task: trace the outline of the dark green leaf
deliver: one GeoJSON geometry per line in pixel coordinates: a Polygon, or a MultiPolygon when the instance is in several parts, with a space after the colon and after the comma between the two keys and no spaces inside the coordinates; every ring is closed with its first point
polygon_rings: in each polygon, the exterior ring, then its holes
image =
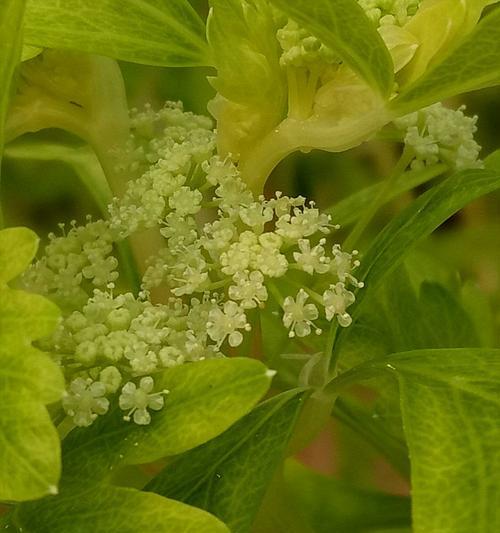
{"type": "Polygon", "coordinates": [[[270,0],[273,4],[319,39],[322,43],[331,48],[354,70],[372,86],[385,96],[389,95],[393,88],[393,65],[391,56],[376,28],[367,17],[362,9],[355,0],[316,0],[312,2],[305,0],[295,0],[291,2],[284,0],[270,0]]]}
{"type": "Polygon", "coordinates": [[[265,492],[267,485],[284,456],[285,449],[294,427],[298,414],[302,407],[304,394],[296,391],[289,391],[266,401],[216,439],[179,457],[148,485],[146,489],[205,509],[216,515],[228,525],[234,533],[248,532],[265,492]]]}
{"type": "Polygon", "coordinates": [[[205,31],[204,24],[187,0],[101,0],[97,2],[90,0],[28,0],[27,5],[25,27],[25,39],[28,44],[48,48],[68,49],[108,56],[117,59],[151,65],[170,66],[197,66],[210,64],[209,51],[204,37],[205,31]]]}

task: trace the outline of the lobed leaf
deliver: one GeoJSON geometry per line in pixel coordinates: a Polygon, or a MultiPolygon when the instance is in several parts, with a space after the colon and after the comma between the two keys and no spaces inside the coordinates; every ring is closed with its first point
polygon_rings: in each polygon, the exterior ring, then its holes
{"type": "Polygon", "coordinates": [[[182,455],[170,464],[145,489],[203,508],[213,513],[225,522],[234,533],[248,532],[273,474],[283,459],[286,447],[303,404],[304,392],[294,390],[278,395],[260,405],[220,436],[204,445],[182,455]]]}
{"type": "Polygon", "coordinates": [[[67,49],[107,56],[126,61],[158,66],[197,66],[210,64],[208,45],[204,37],[205,29],[204,24],[187,0],[101,0],[97,2],[90,0],[28,0],[27,4],[25,24],[25,40],[27,44],[47,48],[67,49]]]}
{"type": "Polygon", "coordinates": [[[412,471],[413,517],[415,533],[442,531],[486,533],[500,529],[500,489],[498,483],[498,473],[500,469],[500,427],[498,423],[500,415],[500,350],[451,349],[447,350],[425,350],[390,356],[390,364],[398,374],[404,426],[410,452],[412,471]]]}
{"type": "Polygon", "coordinates": [[[363,364],[333,380],[330,385],[337,390],[349,384],[371,378],[382,372],[391,372],[398,378],[404,428],[410,453],[412,480],[413,512],[413,525],[415,533],[434,531],[460,533],[474,532],[485,533],[500,529],[498,473],[500,469],[500,426],[498,422],[500,415],[500,349],[456,348],[452,349],[427,349],[398,353],[363,364]]]}
{"type": "Polygon", "coordinates": [[[312,2],[305,0],[296,0],[292,2],[285,0],[270,0],[273,4],[319,39],[322,43],[331,48],[356,72],[384,96],[388,96],[393,88],[394,68],[391,56],[381,37],[356,0],[318,0],[312,2]]]}
{"type": "Polygon", "coordinates": [[[195,447],[217,436],[249,411],[265,393],[269,387],[272,376],[259,361],[243,358],[208,360],[176,367],[157,375],[155,380],[157,388],[170,390],[163,409],[153,414],[151,423],[145,427],[123,422],[123,412],[118,409],[98,419],[90,428],[78,428],[72,431],[64,441],[63,447],[64,479],[67,483],[97,482],[111,474],[113,469],[121,465],[151,462],[164,457],[178,454],[195,447]]]}
{"type": "Polygon", "coordinates": [[[48,355],[34,348],[31,344],[33,340],[47,335],[55,328],[59,315],[57,307],[45,298],[8,288],[5,284],[23,271],[32,259],[37,249],[38,239],[34,233],[25,228],[12,228],[0,232],[0,346],[0,460],[0,500],[20,501],[39,497],[56,492],[60,473],[60,454],[59,437],[44,405],[59,400],[64,390],[64,380],[59,368],[48,355]]]}

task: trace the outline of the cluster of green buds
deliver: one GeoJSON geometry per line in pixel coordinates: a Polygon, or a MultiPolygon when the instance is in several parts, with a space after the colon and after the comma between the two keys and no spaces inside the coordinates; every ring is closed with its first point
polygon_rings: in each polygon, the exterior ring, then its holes
{"type": "Polygon", "coordinates": [[[320,336],[328,323],[335,321],[344,328],[352,322],[347,308],[355,301],[354,291],[362,286],[353,273],[359,263],[355,251],[347,252],[330,239],[339,226],[304,197],[289,197],[279,192],[269,198],[251,193],[231,158],[215,155],[215,136],[210,119],[183,112],[181,104],[169,103],[157,113],[150,108],[132,114],[132,133],[124,163],[132,177],[124,194],[109,205],[109,218],[78,227],[75,222],[67,233],[57,237],[51,235],[43,257],[25,274],[25,285],[58,301],[66,312],[55,334],[44,343],[55,352],[66,374],[68,385],[63,407],[76,425],[88,426],[114,404],[124,411],[124,419],[148,425],[152,411],[163,408],[167,391],[155,391],[155,374],[169,367],[215,357],[229,356],[242,347],[259,320],[259,314],[271,300],[281,309],[281,321],[289,336],[304,338],[313,333],[320,336]],[[113,246],[122,240],[145,231],[156,231],[160,246],[149,259],[138,294],[119,292],[119,265],[113,246]]]}
{"type": "Polygon", "coordinates": [[[415,155],[415,159],[412,163],[412,168],[420,168],[424,166],[444,162],[452,168],[459,170],[482,167],[482,162],[478,158],[482,147],[474,140],[474,134],[477,130],[477,116],[469,117],[464,114],[465,105],[456,110],[444,107],[441,102],[412,113],[393,121],[397,128],[404,132],[404,142],[407,147],[411,147],[415,155]]]}
{"type": "Polygon", "coordinates": [[[378,25],[383,25],[392,24],[402,26],[406,24],[417,11],[422,0],[358,0],[358,4],[362,7],[370,19],[374,21],[378,25]]]}

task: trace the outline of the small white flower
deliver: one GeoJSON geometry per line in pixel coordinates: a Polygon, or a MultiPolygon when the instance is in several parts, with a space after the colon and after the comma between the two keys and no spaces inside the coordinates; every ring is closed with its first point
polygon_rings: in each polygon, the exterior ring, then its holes
{"type": "MultiPolygon", "coordinates": [[[[307,293],[302,289],[300,289],[295,299],[290,296],[286,297],[283,304],[283,323],[285,327],[289,329],[289,337],[293,338],[296,334],[299,337],[305,337],[311,333],[311,326],[314,326],[313,321],[317,319],[319,315],[317,307],[311,303],[306,304],[308,297],[307,293]]],[[[322,333],[320,329],[316,328],[316,334],[322,333]]]]}
{"type": "Polygon", "coordinates": [[[207,332],[211,339],[217,343],[218,348],[224,341],[228,336],[229,345],[233,347],[239,346],[243,340],[243,336],[239,329],[250,330],[250,325],[248,324],[244,310],[235,302],[231,301],[224,302],[223,308],[217,307],[213,309],[209,312],[209,320],[207,323],[207,332]]]}
{"type": "MultiPolygon", "coordinates": [[[[208,273],[198,268],[194,268],[190,266],[187,266],[182,274],[182,278],[176,278],[177,284],[178,286],[171,290],[173,294],[178,297],[202,290],[206,284],[208,279],[208,273]]],[[[202,268],[204,268],[203,264],[202,268]]]]}
{"type": "Polygon", "coordinates": [[[345,327],[349,326],[351,324],[352,320],[351,316],[346,312],[347,307],[354,303],[355,299],[354,294],[346,289],[344,283],[340,282],[334,285],[330,285],[330,288],[324,291],[323,296],[323,301],[325,308],[326,319],[330,321],[336,316],[340,326],[345,327]]]}
{"type": "Polygon", "coordinates": [[[94,381],[89,378],[85,379],[80,377],[73,380],[70,385],[69,390],[62,401],[63,408],[67,414],[73,418],[74,423],[78,426],[87,426],[91,425],[98,415],[103,415],[108,411],[109,405],[109,400],[105,398],[106,390],[106,385],[98,381],[94,381]]]}
{"type": "Polygon", "coordinates": [[[296,242],[300,239],[310,236],[319,231],[326,234],[330,232],[331,220],[331,216],[326,214],[320,213],[318,209],[311,207],[305,207],[302,209],[294,208],[293,215],[287,214],[280,217],[276,223],[277,233],[289,241],[296,242]]]}
{"type": "Polygon", "coordinates": [[[274,215],[273,209],[264,205],[260,202],[254,202],[248,206],[240,209],[239,214],[243,223],[252,228],[259,233],[263,231],[265,223],[271,221],[274,215]]]}
{"type": "Polygon", "coordinates": [[[136,424],[141,425],[145,425],[149,424],[151,420],[151,416],[147,409],[158,411],[162,409],[164,405],[164,399],[163,395],[168,394],[167,389],[156,393],[152,393],[154,386],[154,381],[152,377],[146,376],[141,379],[138,388],[134,382],[129,382],[125,384],[119,397],[119,405],[122,410],[130,411],[123,417],[125,421],[129,421],[133,413],[133,419],[136,424]]]}
{"type": "Polygon", "coordinates": [[[202,194],[197,190],[192,190],[188,187],[183,186],[172,195],[169,199],[169,206],[180,216],[196,214],[201,208],[202,194]]]}
{"type": "Polygon", "coordinates": [[[268,297],[267,288],[263,285],[264,277],[262,273],[258,271],[251,271],[246,270],[242,272],[238,272],[233,276],[233,280],[236,284],[229,287],[228,293],[230,298],[233,300],[239,300],[242,308],[247,309],[254,308],[266,301],[268,297]]]}
{"type": "Polygon", "coordinates": [[[239,242],[234,243],[229,247],[227,251],[221,254],[220,261],[222,268],[222,272],[227,275],[233,275],[237,272],[247,270],[252,257],[255,253],[255,248],[258,247],[257,241],[257,237],[253,232],[245,231],[240,235],[239,242]]]}
{"type": "Polygon", "coordinates": [[[233,179],[239,177],[239,171],[229,157],[222,159],[218,156],[212,156],[210,160],[202,162],[202,169],[206,174],[206,181],[212,185],[217,185],[228,179],[233,179]]]}
{"type": "Polygon", "coordinates": [[[352,271],[360,265],[360,261],[354,258],[358,255],[358,250],[353,250],[352,253],[343,252],[339,244],[335,244],[332,249],[333,260],[331,264],[332,270],[337,276],[342,283],[351,282],[356,286],[361,287],[364,285],[358,281],[352,274],[352,271]]]}
{"type": "Polygon", "coordinates": [[[132,346],[125,349],[125,356],[129,361],[130,367],[135,375],[143,375],[148,374],[156,370],[158,363],[158,359],[156,353],[153,351],[148,349],[148,345],[143,342],[139,342],[132,346]]]}
{"type": "Polygon", "coordinates": [[[115,393],[118,389],[122,381],[122,377],[121,374],[117,368],[113,366],[109,366],[100,371],[99,376],[99,381],[105,385],[107,394],[111,394],[115,393]]]}
{"type": "Polygon", "coordinates": [[[312,275],[316,272],[321,274],[328,272],[329,268],[330,259],[325,256],[325,250],[323,246],[326,242],[325,239],[321,239],[319,244],[311,249],[310,241],[307,239],[300,239],[298,242],[300,252],[294,252],[293,257],[301,269],[312,275]]]}
{"type": "Polygon", "coordinates": [[[289,264],[285,255],[280,253],[278,249],[274,248],[267,248],[258,245],[250,259],[250,265],[253,269],[261,271],[265,276],[278,278],[283,276],[287,272],[289,264]]]}

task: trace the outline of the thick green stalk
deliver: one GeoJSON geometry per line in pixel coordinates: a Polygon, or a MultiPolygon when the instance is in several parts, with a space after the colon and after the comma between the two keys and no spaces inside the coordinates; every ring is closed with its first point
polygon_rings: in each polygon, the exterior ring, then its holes
{"type": "Polygon", "coordinates": [[[347,118],[333,122],[327,117],[312,116],[306,120],[287,118],[271,131],[247,153],[242,155],[239,166],[244,180],[253,191],[257,193],[261,192],[268,177],[280,161],[290,154],[296,151],[309,152],[312,148],[333,152],[342,152],[357,146],[371,137],[394,118],[386,111],[384,104],[370,112],[355,118],[347,118]]]}

